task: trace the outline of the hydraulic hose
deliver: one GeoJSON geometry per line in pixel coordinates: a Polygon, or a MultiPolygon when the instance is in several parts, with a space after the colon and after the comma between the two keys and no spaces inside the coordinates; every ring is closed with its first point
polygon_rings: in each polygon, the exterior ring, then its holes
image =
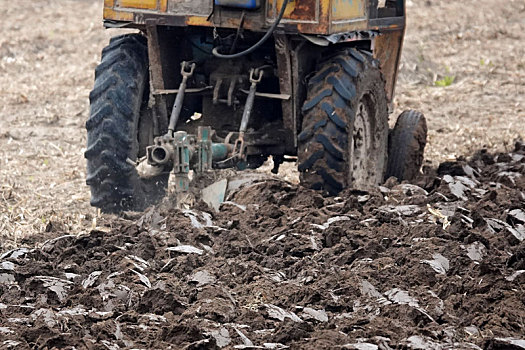
{"type": "Polygon", "coordinates": [[[284,0],[284,1],[279,14],[275,21],[263,37],[255,44],[251,47],[241,52],[233,54],[222,54],[218,51],[223,47],[219,46],[214,48],[212,52],[215,57],[226,59],[231,59],[238,58],[244,56],[253,52],[266,42],[273,33],[277,27],[280,23],[284,15],[287,6],[290,0],[284,0]]]}

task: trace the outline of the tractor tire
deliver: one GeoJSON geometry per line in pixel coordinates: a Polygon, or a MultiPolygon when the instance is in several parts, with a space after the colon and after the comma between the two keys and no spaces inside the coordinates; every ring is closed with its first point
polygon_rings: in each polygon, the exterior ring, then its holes
{"type": "Polygon", "coordinates": [[[427,127],[426,120],[423,114],[416,111],[410,110],[402,113],[398,118],[389,138],[389,154],[386,178],[395,177],[400,181],[414,179],[417,175],[422,167],[427,137],[427,127]]]}
{"type": "Polygon", "coordinates": [[[116,213],[127,210],[141,211],[163,197],[168,182],[169,174],[163,174],[151,179],[140,178],[134,163],[145,154],[145,148],[152,139],[151,114],[148,109],[149,91],[149,68],[146,38],[138,34],[129,34],[112,38],[108,46],[103,49],[101,62],[96,69],[94,87],[90,94],[90,117],[86,123],[87,135],[87,148],[84,155],[87,160],[87,174],[86,183],[91,187],[91,205],[100,208],[103,212],[116,213]]]}
{"type": "Polygon", "coordinates": [[[348,49],[326,59],[320,64],[316,73],[309,79],[307,97],[302,109],[303,115],[302,131],[298,136],[298,154],[301,183],[307,187],[326,192],[330,195],[336,195],[345,188],[350,187],[363,189],[382,183],[386,169],[388,134],[388,111],[384,80],[380,71],[378,62],[367,52],[352,49],[348,49]]]}

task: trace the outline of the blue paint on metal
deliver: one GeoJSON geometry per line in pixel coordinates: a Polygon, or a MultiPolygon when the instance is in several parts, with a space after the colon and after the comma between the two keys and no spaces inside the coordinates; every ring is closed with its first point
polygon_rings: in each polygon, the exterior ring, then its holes
{"type": "Polygon", "coordinates": [[[219,143],[213,143],[212,146],[212,152],[213,160],[218,161],[226,159],[228,155],[229,151],[227,145],[219,143]]]}
{"type": "Polygon", "coordinates": [[[255,9],[260,7],[260,0],[215,0],[215,4],[221,6],[225,6],[242,8],[251,9],[255,9]]]}

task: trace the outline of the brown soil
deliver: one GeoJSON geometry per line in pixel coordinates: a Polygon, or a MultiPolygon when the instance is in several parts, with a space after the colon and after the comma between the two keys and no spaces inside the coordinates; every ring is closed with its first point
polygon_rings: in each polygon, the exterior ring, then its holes
{"type": "Polygon", "coordinates": [[[153,208],[143,214],[129,215],[83,235],[67,235],[43,243],[38,249],[18,249],[4,254],[0,260],[0,328],[6,348],[62,348],[93,349],[145,348],[208,349],[222,348],[313,349],[446,349],[523,349],[525,322],[525,144],[517,143],[515,151],[494,156],[482,151],[469,162],[442,163],[436,176],[422,177],[416,185],[390,183],[374,192],[347,191],[338,198],[324,198],[315,192],[276,179],[250,184],[234,193],[219,213],[213,213],[202,203],[187,211],[153,208]]]}
{"type": "Polygon", "coordinates": [[[101,216],[90,207],[83,155],[88,97],[101,49],[115,32],[101,30],[101,2],[84,0],[10,1],[0,8],[0,78],[0,254],[25,246],[28,250],[15,250],[0,257],[0,348],[70,348],[85,349],[151,348],[196,349],[223,348],[380,349],[523,349],[525,264],[525,152],[523,144],[514,145],[515,138],[524,137],[525,55],[525,4],[521,1],[469,0],[458,2],[408,1],[409,25],[397,95],[395,116],[409,107],[423,111],[428,118],[427,175],[416,182],[419,187],[389,183],[376,192],[349,192],[330,200],[296,185],[297,173],[289,168],[282,175],[293,183],[276,180],[254,185],[234,194],[232,201],[242,206],[224,205],[220,213],[211,213],[202,202],[189,212],[158,208],[142,214],[127,213],[123,218],[101,216]],[[447,76],[456,78],[448,88],[434,84],[447,76]],[[490,148],[495,155],[478,149],[490,148]]]}

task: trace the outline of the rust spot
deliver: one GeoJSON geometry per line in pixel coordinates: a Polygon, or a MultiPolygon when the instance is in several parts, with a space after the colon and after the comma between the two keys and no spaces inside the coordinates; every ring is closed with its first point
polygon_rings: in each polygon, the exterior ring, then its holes
{"type": "Polygon", "coordinates": [[[316,13],[317,1],[313,0],[297,0],[294,8],[292,12],[288,18],[293,19],[312,20],[316,18],[316,13]]]}
{"type": "Polygon", "coordinates": [[[379,60],[381,64],[380,68],[386,81],[387,98],[391,102],[394,96],[395,86],[401,50],[401,44],[403,40],[403,30],[397,30],[399,31],[384,32],[375,39],[375,44],[374,57],[379,60]]]}

